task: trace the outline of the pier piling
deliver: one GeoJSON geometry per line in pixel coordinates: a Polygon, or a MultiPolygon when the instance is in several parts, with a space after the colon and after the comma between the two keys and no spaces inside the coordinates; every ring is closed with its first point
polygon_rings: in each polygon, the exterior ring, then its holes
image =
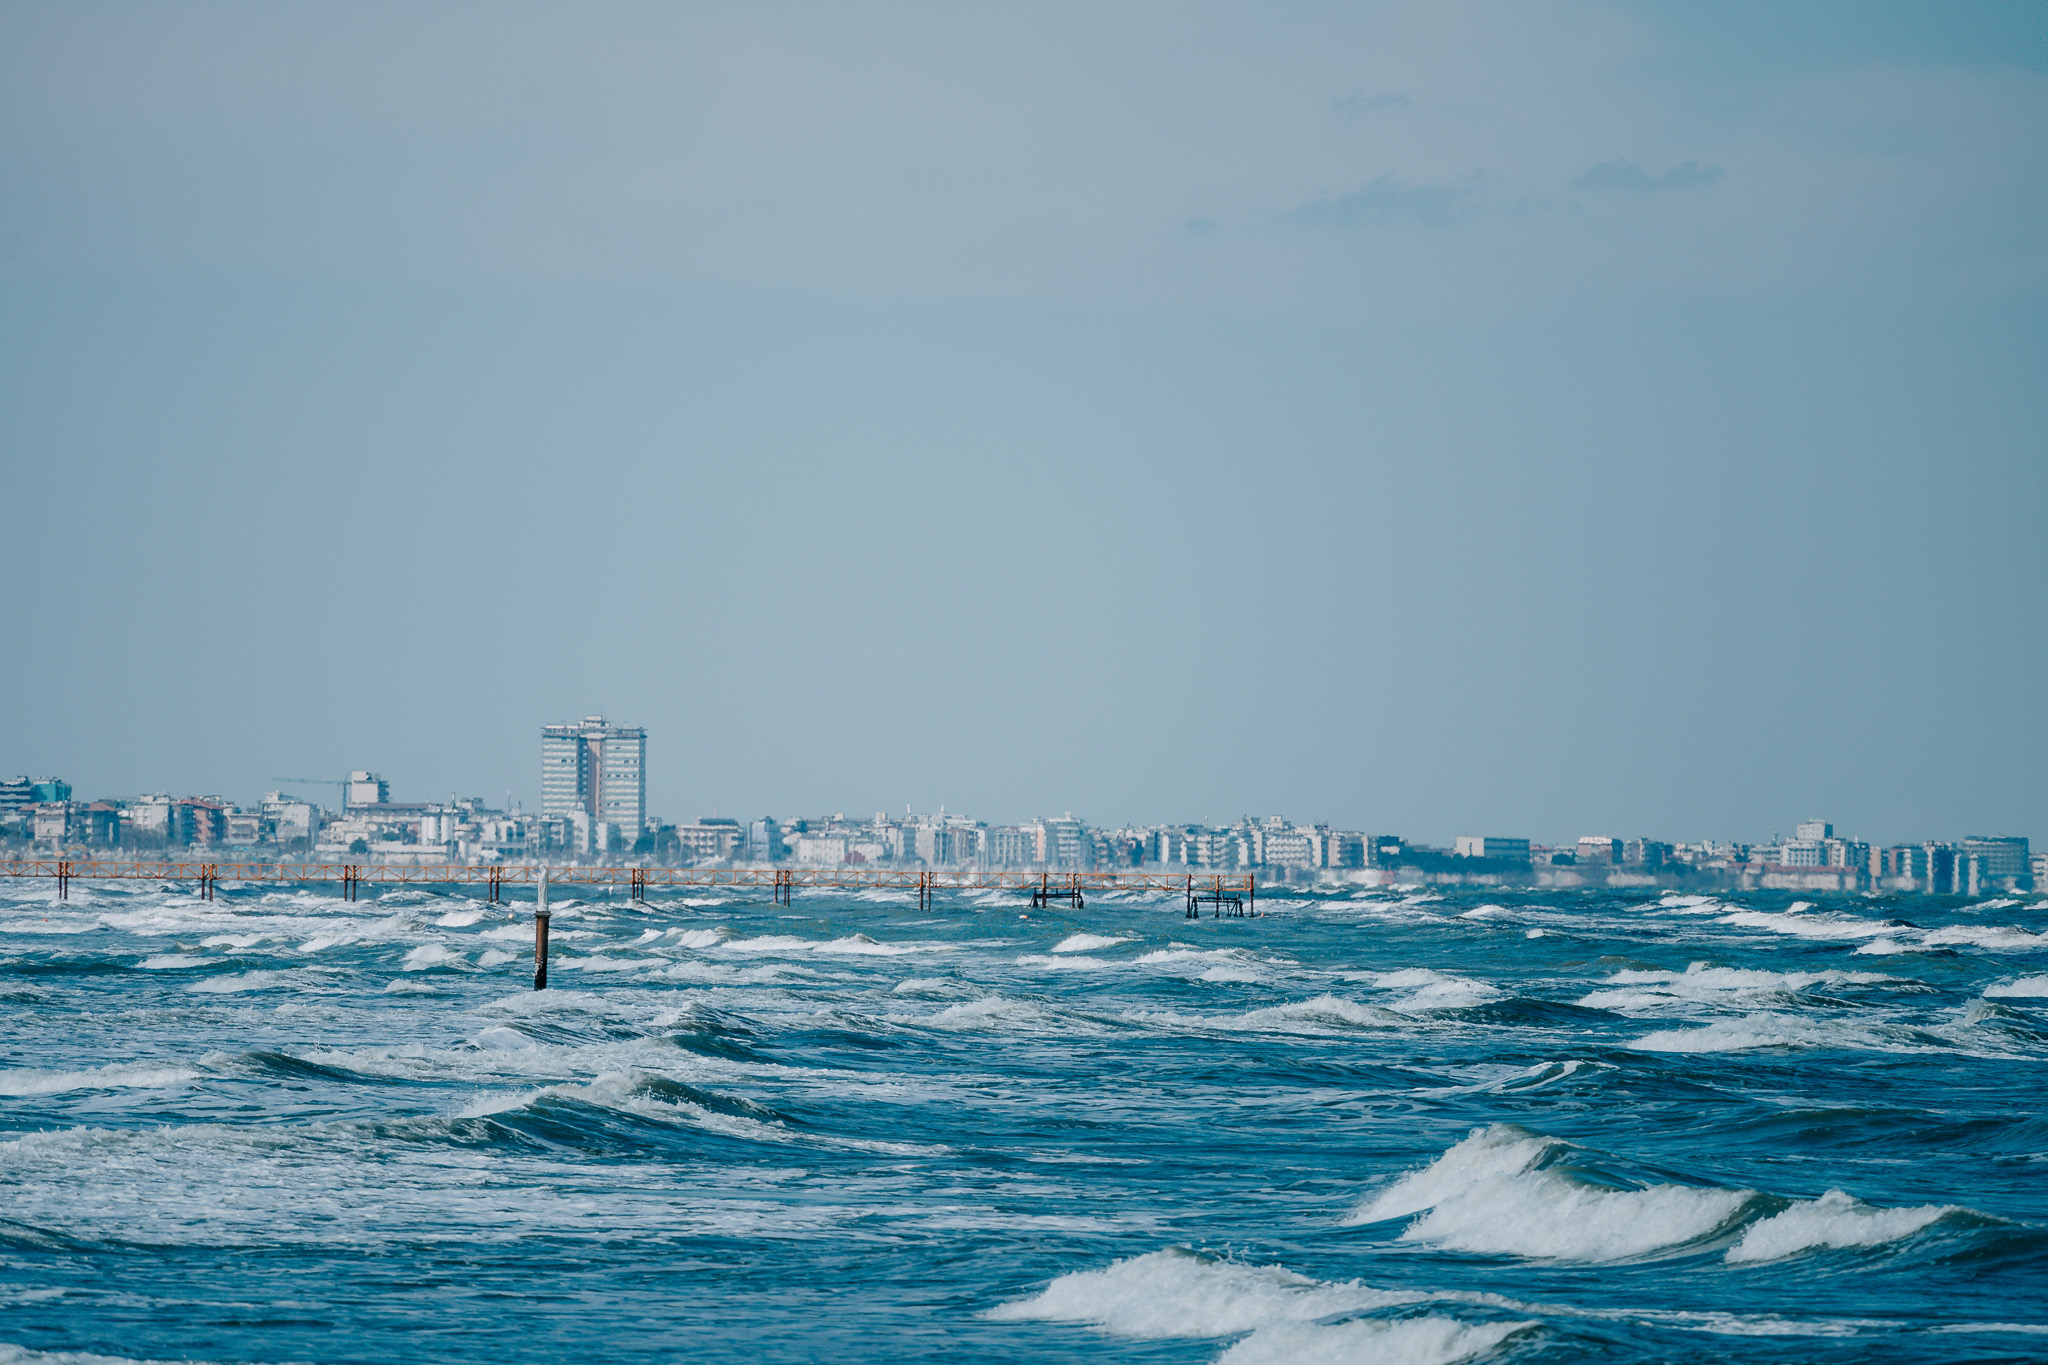
{"type": "Polygon", "coordinates": [[[548,885],[548,871],[545,867],[541,870],[538,888],[538,902],[535,924],[535,967],[534,990],[539,991],[547,988],[547,973],[550,915],[547,907],[548,885]]]}

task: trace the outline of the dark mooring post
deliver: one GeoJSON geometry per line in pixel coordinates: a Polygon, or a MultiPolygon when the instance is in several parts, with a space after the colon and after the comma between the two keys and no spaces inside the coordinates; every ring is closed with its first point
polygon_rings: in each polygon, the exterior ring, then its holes
{"type": "Polygon", "coordinates": [[[538,902],[535,924],[535,942],[536,964],[534,986],[535,991],[546,989],[550,915],[547,907],[548,891],[548,869],[542,866],[538,888],[538,902]]]}

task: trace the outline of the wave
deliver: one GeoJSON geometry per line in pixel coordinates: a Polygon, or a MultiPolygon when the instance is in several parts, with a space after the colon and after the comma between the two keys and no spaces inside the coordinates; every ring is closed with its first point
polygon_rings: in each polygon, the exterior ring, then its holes
{"type": "Polygon", "coordinates": [[[1498,1124],[1474,1131],[1423,1169],[1397,1179],[1342,1220],[1357,1226],[1421,1213],[1400,1238],[1459,1251],[1598,1264],[1704,1251],[1732,1237],[1723,1259],[1732,1264],[1775,1260],[1810,1250],[1868,1247],[1905,1239],[1945,1219],[1984,1219],[1957,1204],[1879,1209],[1834,1189],[1814,1201],[1784,1200],[1746,1188],[1647,1182],[1616,1170],[1616,1163],[1557,1138],[1513,1125],[1498,1124]]]}
{"type": "Polygon", "coordinates": [[[993,995],[951,1005],[933,1014],[920,1016],[900,1015],[884,1016],[889,1022],[949,1030],[986,1029],[1040,1029],[1056,1022],[1067,1024],[1073,1022],[1036,1004],[999,995],[993,995]]]}
{"type": "Polygon", "coordinates": [[[2009,981],[1996,983],[1985,988],[1982,993],[1986,998],[2048,998],[2048,976],[2028,976],[2009,981]]]}
{"type": "Polygon", "coordinates": [[[1714,967],[1695,961],[1683,972],[1623,969],[1607,978],[1606,988],[1589,993],[1575,1002],[1584,1007],[1616,1010],[1647,1009],[1687,1003],[1725,1003],[1734,998],[1789,995],[1817,986],[1911,985],[1906,979],[1881,973],[1834,970],[1784,971],[1714,967]]]}
{"type": "Polygon", "coordinates": [[[1534,1322],[1472,1323],[1434,1316],[1357,1320],[1326,1325],[1317,1320],[1415,1305],[1431,1297],[1416,1291],[1381,1290],[1356,1281],[1321,1282],[1276,1266],[1255,1266],[1172,1248],[1114,1262],[1105,1268],[1061,1274],[1038,1294],[989,1309],[983,1317],[1002,1322],[1058,1322],[1088,1325],[1115,1336],[1148,1340],[1243,1336],[1221,1359],[1230,1362],[1380,1360],[1445,1365],[1482,1355],[1534,1322]]]}
{"type": "Polygon", "coordinates": [[[1738,1019],[1720,1019],[1699,1028],[1659,1030],[1635,1039],[1629,1046],[1640,1051],[1675,1053],[1710,1053],[1767,1049],[1844,1049],[1905,1054],[1945,1050],[1947,1043],[1931,1034],[1896,1026],[1855,1024],[1835,1019],[1812,1019],[1771,1012],[1757,1012],[1738,1019]]]}
{"type": "Polygon", "coordinates": [[[1558,1139],[1511,1125],[1496,1125],[1475,1131],[1424,1169],[1401,1178],[1346,1217],[1346,1224],[1366,1224],[1422,1213],[1401,1238],[1476,1253],[1594,1262],[1631,1260],[1690,1246],[1725,1233],[1757,1196],[1754,1191],[1661,1184],[1630,1187],[1596,1183],[1566,1164],[1578,1149],[1558,1139]]]}
{"type": "Polygon", "coordinates": [[[304,973],[286,970],[252,970],[246,972],[210,977],[192,983],[185,988],[190,993],[219,994],[266,990],[292,985],[305,985],[315,979],[304,973]]]}
{"type": "Polygon", "coordinates": [[[1054,954],[1089,952],[1135,941],[1131,936],[1116,937],[1085,933],[1079,933],[1068,936],[1050,950],[1054,954]]]}
{"type": "Polygon", "coordinates": [[[1831,1189],[1816,1200],[1796,1204],[1773,1216],[1752,1224],[1724,1257],[1731,1264],[1777,1260],[1810,1250],[1870,1247],[1904,1239],[1945,1218],[1970,1214],[1958,1205],[1877,1208],[1867,1205],[1838,1189],[1831,1189]]]}
{"type": "Polygon", "coordinates": [[[0,1096],[26,1097],[95,1089],[158,1089],[181,1085],[199,1078],[200,1072],[186,1067],[130,1062],[79,1070],[18,1069],[0,1071],[0,1096]]]}
{"type": "Polygon", "coordinates": [[[1411,968],[1387,973],[1366,973],[1362,976],[1377,989],[1412,991],[1396,1005],[1403,1012],[1463,1009],[1501,999],[1504,993],[1489,983],[1423,968],[1411,968]]]}

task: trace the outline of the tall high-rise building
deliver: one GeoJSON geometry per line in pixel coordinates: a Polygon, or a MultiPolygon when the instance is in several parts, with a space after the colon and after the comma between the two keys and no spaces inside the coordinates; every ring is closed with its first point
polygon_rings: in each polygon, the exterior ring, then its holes
{"type": "Polygon", "coordinates": [[[593,822],[616,825],[629,844],[643,826],[646,809],[644,767],[646,740],[643,728],[608,725],[602,716],[586,716],[581,723],[545,726],[542,732],[542,814],[544,818],[583,811],[593,822]]]}

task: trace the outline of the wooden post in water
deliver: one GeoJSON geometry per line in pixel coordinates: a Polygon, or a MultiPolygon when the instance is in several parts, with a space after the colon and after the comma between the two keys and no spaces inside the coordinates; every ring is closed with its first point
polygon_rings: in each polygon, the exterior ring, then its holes
{"type": "Polygon", "coordinates": [[[536,991],[546,989],[549,940],[548,880],[549,872],[547,867],[543,866],[540,871],[540,878],[538,886],[538,902],[535,924],[535,940],[536,964],[534,987],[536,991]]]}

